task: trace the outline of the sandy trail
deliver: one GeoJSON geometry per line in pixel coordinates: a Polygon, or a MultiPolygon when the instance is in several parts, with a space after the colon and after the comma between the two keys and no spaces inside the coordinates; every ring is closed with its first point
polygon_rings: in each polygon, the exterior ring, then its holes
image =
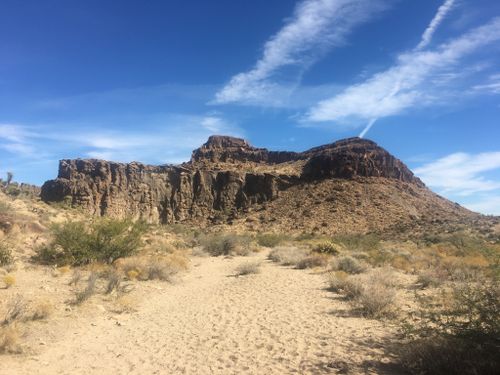
{"type": "Polygon", "coordinates": [[[261,273],[242,277],[233,277],[234,268],[249,258],[194,258],[192,269],[176,284],[141,282],[143,299],[136,313],[119,315],[104,311],[57,322],[46,329],[51,330],[51,341],[31,355],[3,357],[0,372],[4,374],[303,374],[344,373],[342,363],[347,363],[350,369],[348,373],[382,373],[373,363],[389,360],[383,355],[383,345],[392,333],[380,322],[349,316],[347,305],[325,289],[324,275],[282,267],[268,262],[265,251],[249,259],[262,261],[261,273]]]}

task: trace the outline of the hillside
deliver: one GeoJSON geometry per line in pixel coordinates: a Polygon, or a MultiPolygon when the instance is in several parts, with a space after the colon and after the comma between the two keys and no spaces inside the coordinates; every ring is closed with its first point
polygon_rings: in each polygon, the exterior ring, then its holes
{"type": "Polygon", "coordinates": [[[42,199],[47,202],[65,202],[75,207],[80,207],[94,216],[133,217],[153,223],[172,223],[185,222],[204,226],[211,224],[237,224],[249,229],[276,228],[282,230],[309,231],[325,233],[383,231],[438,223],[452,225],[480,220],[480,216],[431,192],[402,162],[372,141],[358,138],[350,138],[301,152],[274,151],[253,147],[246,140],[224,136],[212,136],[204,145],[193,151],[191,160],[181,165],[150,166],[135,162],[127,164],[98,160],[61,160],[57,179],[48,181],[42,187],[42,199]]]}

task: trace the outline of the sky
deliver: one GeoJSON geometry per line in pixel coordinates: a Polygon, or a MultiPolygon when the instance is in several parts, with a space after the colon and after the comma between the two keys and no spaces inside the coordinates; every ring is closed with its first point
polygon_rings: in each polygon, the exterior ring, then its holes
{"type": "Polygon", "coordinates": [[[189,160],[192,150],[202,145],[211,133],[244,137],[257,147],[299,151],[347,137],[360,136],[371,139],[405,162],[432,190],[479,213],[500,215],[500,0],[192,0],[85,0],[3,0],[0,4],[0,177],[11,171],[17,181],[40,184],[57,176],[58,160],[70,158],[97,158],[123,162],[138,161],[150,164],[178,163],[189,160]]]}

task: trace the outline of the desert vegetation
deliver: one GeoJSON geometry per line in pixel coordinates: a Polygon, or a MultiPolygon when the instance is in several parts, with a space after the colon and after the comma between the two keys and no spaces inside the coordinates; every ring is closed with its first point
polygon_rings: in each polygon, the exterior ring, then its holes
{"type": "Polygon", "coordinates": [[[49,244],[38,249],[35,257],[36,261],[46,264],[69,265],[77,266],[97,262],[111,263],[116,260],[136,253],[141,245],[141,237],[145,229],[143,224],[139,222],[132,222],[128,220],[98,219],[90,224],[81,221],[69,222],[59,225],[55,225],[52,231],[52,240],[49,244]]]}
{"type": "MultiPolygon", "coordinates": [[[[327,293],[320,300],[331,305],[320,319],[332,319],[342,327],[344,318],[369,330],[373,327],[389,332],[392,345],[384,345],[384,352],[399,370],[417,374],[490,374],[498,367],[499,307],[498,266],[499,242],[488,234],[484,236],[461,229],[444,234],[397,237],[380,234],[350,234],[329,236],[317,233],[282,234],[278,232],[250,232],[237,227],[223,230],[185,225],[148,225],[128,220],[100,219],[84,220],[79,211],[71,208],[45,207],[33,215],[16,212],[25,198],[10,197],[0,208],[11,229],[0,240],[0,354],[17,356],[33,346],[32,336],[50,322],[62,322],[80,316],[105,314],[108,319],[115,319],[117,327],[124,325],[124,317],[139,315],[157,292],[168,300],[169,293],[183,287],[184,273],[213,265],[211,278],[222,277],[220,289],[229,294],[244,288],[268,287],[276,282],[272,277],[300,277],[301,283],[320,279],[321,287],[309,289],[305,295],[293,298],[319,298],[315,293],[327,293]],[[44,225],[35,227],[30,243],[19,245],[22,232],[14,228],[22,225],[24,230],[33,230],[29,220],[39,220],[44,225]],[[27,298],[24,293],[27,284],[42,291],[41,296],[27,298]],[[43,286],[35,283],[32,273],[45,280],[43,286]]],[[[352,365],[332,360],[335,365],[352,370],[352,365]]],[[[208,281],[200,280],[201,287],[208,281]]],[[[46,337],[37,337],[45,343],[46,337]]]]}

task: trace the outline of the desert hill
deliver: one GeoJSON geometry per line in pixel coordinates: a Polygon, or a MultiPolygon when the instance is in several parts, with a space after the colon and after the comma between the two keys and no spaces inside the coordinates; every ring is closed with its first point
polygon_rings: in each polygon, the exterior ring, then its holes
{"type": "Polygon", "coordinates": [[[66,202],[74,207],[80,207],[93,216],[132,217],[154,223],[169,223],[186,222],[200,225],[217,224],[237,224],[251,230],[271,229],[336,233],[399,230],[410,227],[424,227],[428,224],[458,225],[480,220],[481,216],[441,197],[431,191],[398,159],[372,141],[358,138],[350,138],[301,152],[275,151],[253,147],[246,140],[225,136],[211,136],[205,144],[193,151],[191,161],[178,165],[150,166],[135,162],[127,164],[92,159],[60,160],[58,177],[45,183],[42,188],[41,197],[46,202],[66,202]]]}

